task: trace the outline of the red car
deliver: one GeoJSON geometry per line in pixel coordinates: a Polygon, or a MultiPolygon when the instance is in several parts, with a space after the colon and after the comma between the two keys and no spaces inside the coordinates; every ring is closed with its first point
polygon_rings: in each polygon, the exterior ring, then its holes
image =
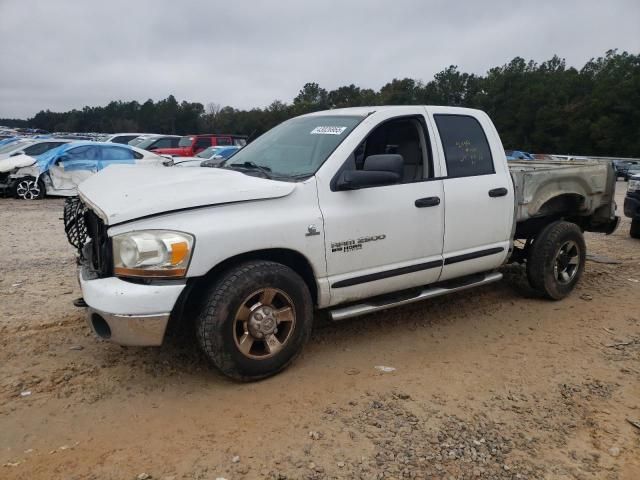
{"type": "Polygon", "coordinates": [[[155,149],[153,153],[168,155],[190,157],[194,156],[201,151],[212,146],[229,146],[231,145],[243,147],[248,142],[245,136],[221,134],[201,134],[199,135],[188,135],[181,138],[176,148],[163,148],[155,149]]]}

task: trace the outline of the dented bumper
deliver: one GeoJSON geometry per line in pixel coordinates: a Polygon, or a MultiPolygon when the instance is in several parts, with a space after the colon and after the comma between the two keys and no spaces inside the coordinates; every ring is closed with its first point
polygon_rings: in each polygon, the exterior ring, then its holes
{"type": "Polygon", "coordinates": [[[85,266],[79,270],[79,280],[84,300],[88,306],[87,311],[87,321],[90,327],[97,336],[121,345],[134,346],[158,346],[162,344],[167,325],[173,309],[187,283],[151,284],[143,284],[126,281],[115,277],[101,278],[92,278],[85,266]]]}

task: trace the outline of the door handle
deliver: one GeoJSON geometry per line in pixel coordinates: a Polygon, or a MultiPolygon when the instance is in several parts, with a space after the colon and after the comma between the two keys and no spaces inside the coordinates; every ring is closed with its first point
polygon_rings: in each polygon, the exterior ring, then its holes
{"type": "Polygon", "coordinates": [[[498,197],[506,196],[508,192],[507,188],[502,187],[500,188],[496,188],[488,191],[489,196],[493,198],[498,197]]]}
{"type": "Polygon", "coordinates": [[[418,208],[422,208],[427,207],[436,206],[440,204],[440,198],[438,197],[427,197],[425,198],[417,199],[415,202],[415,206],[418,208]]]}

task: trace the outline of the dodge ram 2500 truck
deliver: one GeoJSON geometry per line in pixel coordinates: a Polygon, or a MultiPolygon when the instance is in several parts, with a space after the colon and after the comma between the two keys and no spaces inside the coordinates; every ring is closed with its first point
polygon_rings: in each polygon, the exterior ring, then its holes
{"type": "Polygon", "coordinates": [[[314,310],[325,310],[334,321],[499,281],[502,276],[498,268],[508,262],[524,262],[530,285],[544,297],[560,300],[571,292],[584,270],[586,248],[582,231],[610,233],[617,227],[614,199],[615,172],[609,162],[507,162],[498,133],[485,112],[461,108],[422,106],[389,106],[322,111],[294,118],[275,127],[235,154],[220,168],[179,169],[112,166],[85,181],[79,186],[79,199],[66,204],[65,223],[69,239],[79,250],[80,282],[91,328],[98,336],[125,345],[161,345],[168,323],[194,321],[199,345],[220,371],[235,379],[252,380],[275,374],[292,362],[310,336],[314,310]]]}

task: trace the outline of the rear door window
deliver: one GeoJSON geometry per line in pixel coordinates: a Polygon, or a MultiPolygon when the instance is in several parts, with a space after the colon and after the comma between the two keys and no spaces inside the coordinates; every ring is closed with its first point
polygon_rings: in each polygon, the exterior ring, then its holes
{"type": "Polygon", "coordinates": [[[489,144],[483,129],[479,122],[473,117],[465,115],[436,114],[434,117],[443,147],[448,176],[452,178],[483,175],[495,173],[493,161],[489,144]]]}
{"type": "Polygon", "coordinates": [[[199,137],[201,138],[197,138],[196,142],[195,147],[196,150],[200,150],[208,147],[212,145],[211,138],[212,137],[199,137]]]}
{"type": "Polygon", "coordinates": [[[113,147],[103,147],[102,150],[102,159],[107,161],[112,160],[133,160],[134,158],[133,151],[125,148],[113,147]]]}

